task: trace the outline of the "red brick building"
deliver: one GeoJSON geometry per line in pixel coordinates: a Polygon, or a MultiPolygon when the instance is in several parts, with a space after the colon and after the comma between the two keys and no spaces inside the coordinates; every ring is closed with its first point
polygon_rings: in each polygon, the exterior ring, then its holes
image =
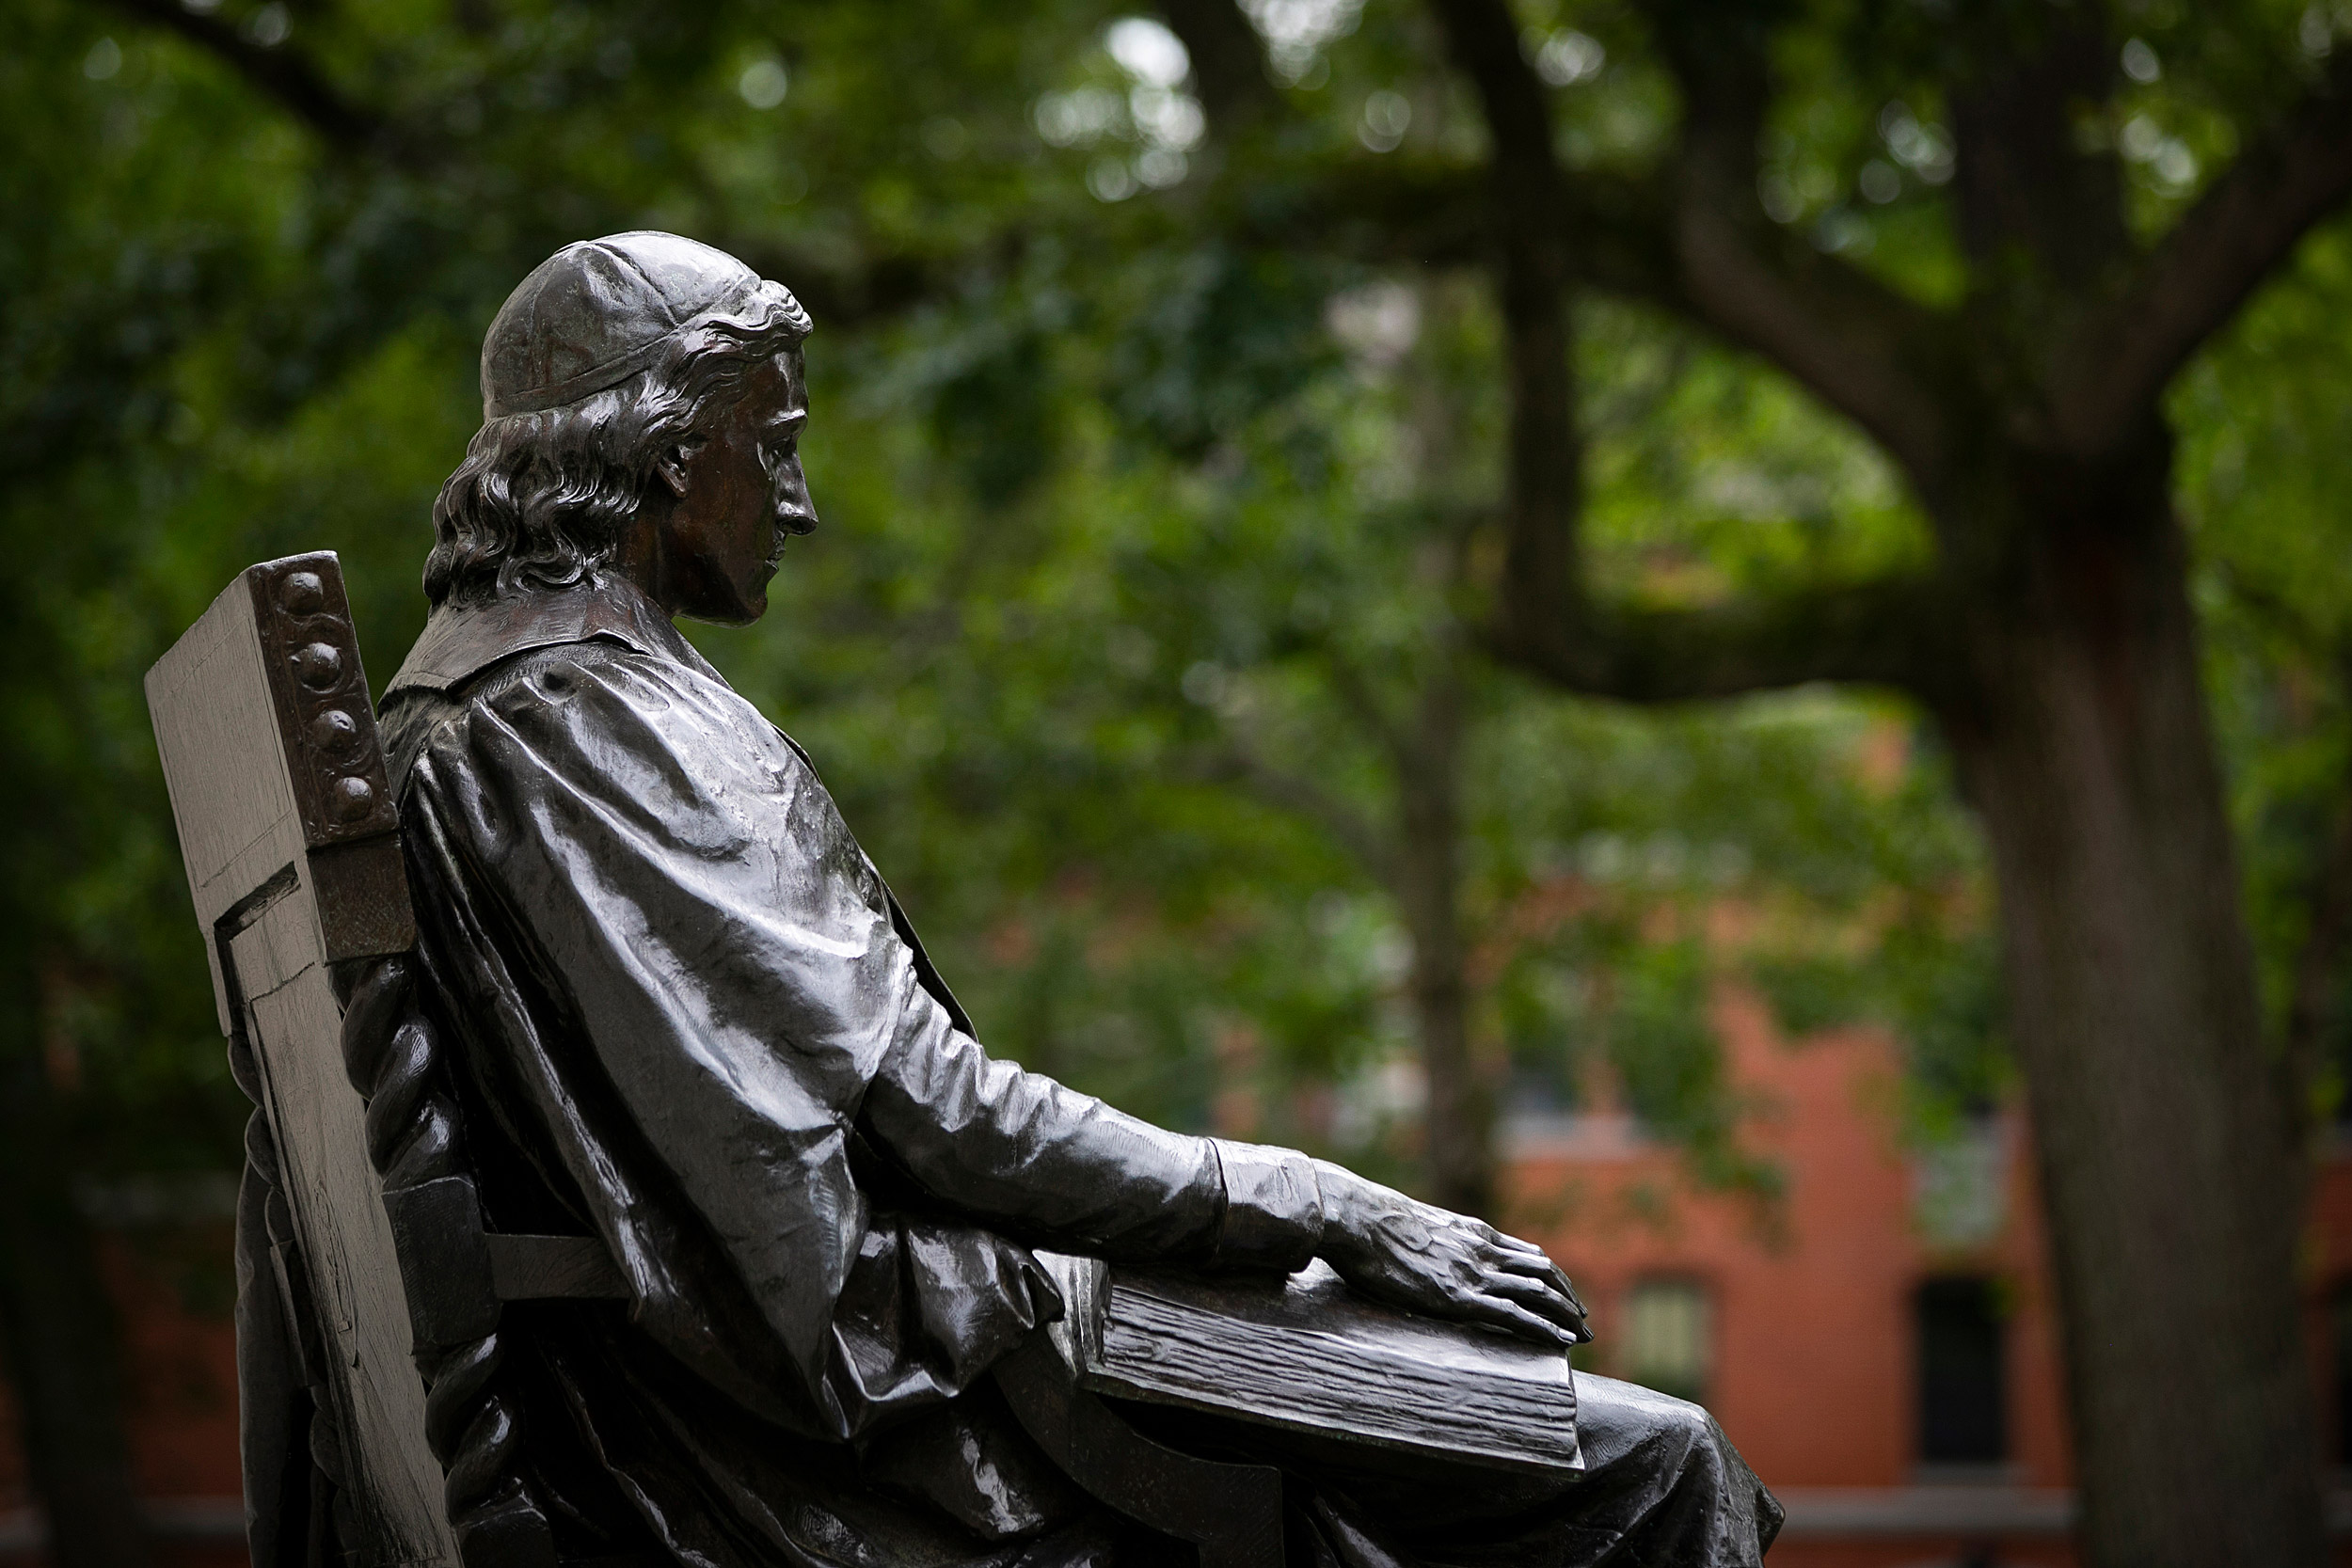
{"type": "MultiPolygon", "coordinates": [[[[1518,1228],[1548,1244],[1576,1277],[1601,1335],[1588,1364],[1703,1398],[1789,1508],[1789,1525],[1772,1560],[1782,1568],[1903,1568],[2070,1562],[2071,1473],[2052,1308],[2022,1125],[2007,1117],[1926,1161],[1906,1152],[1897,1135],[1898,1060],[1883,1037],[1857,1030],[1788,1045],[1755,1001],[1729,994],[1718,1008],[1738,1090],[1755,1109],[1744,1137],[1783,1170],[1786,1189],[1772,1204],[1695,1190],[1672,1154],[1647,1143],[1624,1117],[1520,1117],[1509,1129],[1511,1197],[1518,1228]]],[[[129,1310],[137,1471],[174,1563],[223,1568],[242,1561],[231,1342],[225,1315],[183,1306],[168,1261],[128,1244],[114,1251],[116,1277],[129,1310]]],[[[2340,1451],[2336,1354],[2352,1273],[2352,1152],[2325,1161],[2316,1191],[2310,1275],[2316,1374],[2324,1380],[2332,1451],[2340,1451]]],[[[40,1538],[18,1454],[0,1447],[0,1561],[28,1561],[40,1538]]]]}
{"type": "MultiPolygon", "coordinates": [[[[1596,1368],[1702,1398],[1788,1508],[1788,1524],[1771,1558],[1783,1568],[1927,1568],[1931,1565],[2071,1563],[2072,1473],[2054,1308],[2023,1118],[2005,1115],[1924,1160],[1905,1151],[1897,1133],[1898,1056],[1883,1035],[1863,1029],[1787,1044],[1756,1001],[1732,994],[1720,1002],[1717,1019],[1739,1092],[1756,1107],[1744,1139],[1777,1161],[1787,1185],[1774,1205],[1694,1191],[1670,1154],[1645,1144],[1622,1117],[1523,1120],[1513,1129],[1510,1168],[1518,1222],[1572,1273],[1597,1319],[1596,1368]]],[[[2325,1160],[2317,1180],[2310,1274],[2315,1362],[2331,1430],[2344,1419],[2335,1371],[2352,1267],[2352,1151],[2325,1160]]]]}

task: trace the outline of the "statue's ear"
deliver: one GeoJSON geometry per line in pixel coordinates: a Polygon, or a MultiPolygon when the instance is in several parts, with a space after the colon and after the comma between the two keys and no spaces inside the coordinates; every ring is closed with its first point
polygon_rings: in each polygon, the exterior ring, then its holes
{"type": "Polygon", "coordinates": [[[704,443],[697,438],[668,447],[656,461],[656,471],[675,498],[684,499],[689,488],[689,468],[693,458],[704,443]]]}

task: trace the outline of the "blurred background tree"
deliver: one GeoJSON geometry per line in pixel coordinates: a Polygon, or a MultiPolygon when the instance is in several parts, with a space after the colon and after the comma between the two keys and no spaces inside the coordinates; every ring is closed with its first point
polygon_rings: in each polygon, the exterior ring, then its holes
{"type": "Polygon", "coordinates": [[[429,501],[475,425],[478,333],[515,279],[563,241],[641,225],[696,234],[793,285],[816,313],[809,466],[827,529],[790,553],[765,624],[697,638],[811,752],[998,1049],[1172,1123],[1307,1144],[1469,1209],[1494,1210],[1497,1111],[1624,1107],[1688,1149],[1695,1175],[1772,1199],[1708,1022],[1723,985],[1760,988],[1793,1033],[1860,1016],[1892,1023],[1910,1055],[1910,1135],[1931,1142],[2007,1093],[2015,1038],[2052,1207],[2093,1562],[2213,1560],[2316,1561],[2321,1527],[2292,1269],[2305,1134],[2342,1095],[2352,875],[2352,582],[2342,551],[2352,251],[2331,214],[2352,175],[2337,13],[2322,5],[1834,0],[1816,6],[1463,0],[1171,0],[1165,6],[454,0],[453,5],[8,0],[13,47],[0,62],[0,525],[8,538],[0,1077],[0,1333],[61,1562],[138,1560],[87,1196],[121,1178],[233,1167],[243,1107],[223,1069],[136,677],[237,568],[298,548],[341,549],[379,683],[415,633],[429,501]]]}

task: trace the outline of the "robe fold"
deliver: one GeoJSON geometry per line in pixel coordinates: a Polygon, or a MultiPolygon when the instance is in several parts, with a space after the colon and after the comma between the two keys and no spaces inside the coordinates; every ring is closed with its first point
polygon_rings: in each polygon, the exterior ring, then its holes
{"type": "MultiPolygon", "coordinates": [[[[437,610],[387,693],[380,721],[400,806],[429,1006],[446,1037],[469,1154],[495,1229],[597,1235],[628,1278],[628,1301],[510,1304],[507,1378],[528,1432],[529,1481],[548,1508],[564,1558],[721,1568],[831,1564],[903,1568],[1183,1562],[1187,1554],[1088,1499],[1025,1437],[988,1377],[992,1366],[1063,1307],[1030,1246],[1136,1261],[1292,1270],[1315,1255],[1324,1221],[1312,1163],[1297,1152],[1169,1132],[986,1053],[803,752],[730,689],[634,588],[610,577],[585,588],[437,610]]],[[[1754,1562],[1778,1512],[1704,1411],[1579,1373],[1584,1478],[1538,1483],[1468,1470],[1440,1485],[1288,1454],[1278,1433],[1195,1421],[1170,1440],[1260,1457],[1293,1477],[1289,1556],[1298,1564],[1754,1562]]]]}

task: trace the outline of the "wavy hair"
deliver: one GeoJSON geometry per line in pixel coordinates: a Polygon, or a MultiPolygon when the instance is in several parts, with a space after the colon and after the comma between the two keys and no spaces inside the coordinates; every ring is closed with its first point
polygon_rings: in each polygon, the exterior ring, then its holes
{"type": "Polygon", "coordinates": [[[654,363],[612,387],[555,408],[488,419],[469,444],[467,456],[443,485],[432,511],[436,540],[424,568],[423,587],[432,605],[476,603],[533,589],[562,589],[591,580],[614,553],[656,479],[662,453],[691,440],[708,418],[731,405],[757,363],[798,345],[810,329],[807,316],[787,296],[761,298],[740,315],[713,319],[673,338],[654,363]]]}

